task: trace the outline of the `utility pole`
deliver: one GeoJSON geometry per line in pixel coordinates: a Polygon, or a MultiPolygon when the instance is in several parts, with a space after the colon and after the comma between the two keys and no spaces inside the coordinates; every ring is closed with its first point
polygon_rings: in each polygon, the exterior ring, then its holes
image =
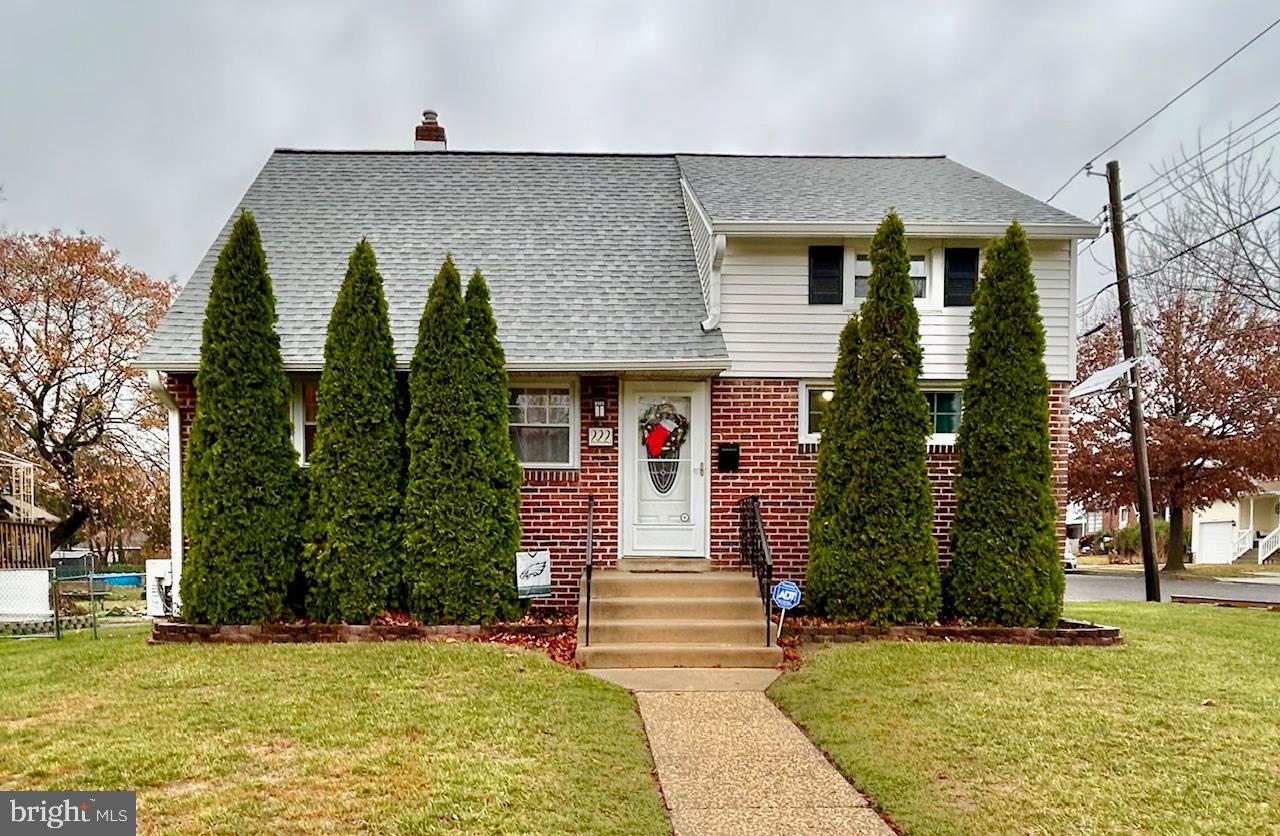
{"type": "MultiPolygon", "coordinates": [[[[1161,598],[1154,537],[1153,506],[1145,433],[1145,423],[1142,396],[1140,366],[1135,363],[1128,372],[1130,426],[1139,502],[1138,511],[1143,557],[1146,597],[1148,601],[1159,602],[1161,598]]],[[[1129,362],[1136,358],[1137,350],[1127,263],[1118,161],[1107,162],[1106,174],[1109,188],[1110,224],[1113,242],[1117,289],[1119,301],[1124,359],[1129,362]]]]}

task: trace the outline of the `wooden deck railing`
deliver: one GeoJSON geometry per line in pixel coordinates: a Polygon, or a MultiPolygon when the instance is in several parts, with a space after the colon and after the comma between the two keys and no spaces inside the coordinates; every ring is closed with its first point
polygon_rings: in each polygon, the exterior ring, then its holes
{"type": "Polygon", "coordinates": [[[0,520],[0,569],[9,568],[47,568],[52,566],[51,556],[50,527],[42,523],[35,523],[0,520]]]}

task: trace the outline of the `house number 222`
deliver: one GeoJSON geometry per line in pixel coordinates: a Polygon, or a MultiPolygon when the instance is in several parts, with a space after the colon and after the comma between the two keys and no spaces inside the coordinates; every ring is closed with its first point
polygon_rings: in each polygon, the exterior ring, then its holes
{"type": "Polygon", "coordinates": [[[588,446],[593,447],[609,447],[613,445],[613,428],[609,427],[590,427],[588,430],[588,446]]]}

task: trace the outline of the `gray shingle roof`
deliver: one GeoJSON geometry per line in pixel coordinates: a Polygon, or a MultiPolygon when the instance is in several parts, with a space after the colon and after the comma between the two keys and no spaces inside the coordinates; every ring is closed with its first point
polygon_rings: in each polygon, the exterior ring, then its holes
{"type": "Polygon", "coordinates": [[[905,223],[972,224],[1006,224],[1015,218],[1024,224],[1088,224],[1084,221],[944,157],[757,157],[677,154],[680,169],[714,223],[751,222],[877,224],[889,208],[896,208],[905,223]]]}
{"type": "Polygon", "coordinates": [[[280,150],[268,160],[139,358],[139,366],[171,370],[193,369],[198,362],[201,326],[213,264],[241,207],[253,211],[262,232],[277,300],[278,327],[286,366],[301,369],[320,367],[327,322],[352,246],[364,235],[373,243],[384,280],[399,360],[409,363],[428,287],[447,251],[465,275],[478,266],[489,281],[500,334],[510,364],[592,368],[670,359],[723,367],[728,357],[720,332],[703,333],[699,324],[706,314],[679,184],[683,175],[715,224],[741,222],[875,224],[894,206],[908,224],[1005,224],[1015,217],[1025,224],[1087,225],[1079,219],[943,157],[777,157],[499,153],[326,152],[280,150]]]}
{"type": "MultiPolygon", "coordinates": [[[[465,275],[478,266],[489,282],[501,337],[509,363],[588,364],[669,359],[708,360],[707,367],[723,367],[727,354],[720,332],[703,333],[699,324],[706,315],[673,156],[319,152],[276,151],[240,203],[254,213],[261,230],[277,300],[278,329],[286,366],[315,369],[322,360],[327,321],[353,245],[364,235],[373,243],[387,293],[398,359],[408,364],[429,285],[448,251],[465,275]]],[[[173,370],[194,368],[198,361],[201,327],[212,269],[239,206],[185,287],[139,359],[140,366],[173,370]]]]}

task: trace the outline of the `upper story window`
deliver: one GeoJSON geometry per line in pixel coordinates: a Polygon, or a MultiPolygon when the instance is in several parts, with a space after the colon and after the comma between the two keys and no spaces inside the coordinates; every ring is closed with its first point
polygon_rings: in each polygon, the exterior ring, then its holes
{"type": "Polygon", "coordinates": [[[977,284],[979,267],[979,248],[957,248],[949,247],[945,249],[944,288],[944,306],[972,306],[974,293],[977,284]]]}
{"type": "Polygon", "coordinates": [[[843,246],[809,246],[809,304],[843,304],[843,266],[844,250],[843,246]]]}
{"type": "Polygon", "coordinates": [[[799,432],[801,443],[818,443],[821,432],[823,416],[833,400],[834,394],[834,384],[824,382],[820,383],[801,383],[799,432]]]}
{"type": "Polygon", "coordinates": [[[526,467],[573,467],[577,465],[578,445],[578,413],[576,388],[571,381],[550,383],[530,383],[511,386],[509,390],[509,432],[517,459],[526,467]]]}
{"type": "Polygon", "coordinates": [[[302,465],[306,466],[314,449],[317,413],[318,378],[297,379],[292,384],[291,414],[294,444],[299,453],[299,460],[302,465]]]}
{"type": "MultiPolygon", "coordinates": [[[[918,298],[925,298],[926,294],[928,273],[927,266],[928,260],[925,255],[911,255],[910,274],[913,287],[913,297],[918,298]]],[[[854,280],[854,296],[859,299],[865,299],[869,289],[869,278],[871,274],[871,263],[867,254],[860,254],[855,257],[854,280]]]]}

